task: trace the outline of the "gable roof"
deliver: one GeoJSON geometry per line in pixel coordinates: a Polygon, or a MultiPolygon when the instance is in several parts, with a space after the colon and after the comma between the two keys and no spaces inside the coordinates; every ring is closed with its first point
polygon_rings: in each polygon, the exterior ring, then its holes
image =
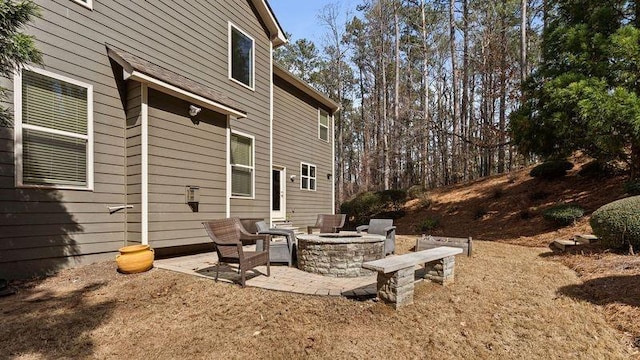
{"type": "Polygon", "coordinates": [[[332,114],[340,110],[340,105],[308,84],[303,80],[293,74],[279,65],[273,63],[273,74],[277,76],[304,93],[308,95],[331,110],[332,114]]]}
{"type": "Polygon", "coordinates": [[[284,31],[280,25],[272,10],[270,6],[266,0],[251,0],[251,2],[257,10],[259,15],[269,31],[274,47],[275,48],[285,44],[289,41],[288,40],[284,31]]]}

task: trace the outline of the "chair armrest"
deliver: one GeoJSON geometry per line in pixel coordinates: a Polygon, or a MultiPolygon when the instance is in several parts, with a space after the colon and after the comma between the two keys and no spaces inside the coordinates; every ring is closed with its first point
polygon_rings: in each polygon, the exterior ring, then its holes
{"type": "Polygon", "coordinates": [[[391,226],[387,227],[384,229],[386,233],[387,232],[394,231],[396,230],[396,226],[391,226]]]}
{"type": "Polygon", "coordinates": [[[359,233],[363,231],[368,230],[369,226],[370,225],[361,225],[356,227],[356,231],[359,233]]]}

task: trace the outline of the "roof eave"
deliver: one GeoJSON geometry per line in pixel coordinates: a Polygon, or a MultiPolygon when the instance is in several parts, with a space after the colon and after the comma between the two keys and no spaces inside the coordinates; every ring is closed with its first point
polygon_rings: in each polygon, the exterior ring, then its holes
{"type": "Polygon", "coordinates": [[[337,113],[340,109],[340,105],[328,97],[312,87],[304,81],[280,66],[274,63],[273,67],[273,71],[274,75],[278,76],[301,91],[310,96],[315,100],[322,104],[331,110],[332,113],[337,113]]]}
{"type": "Polygon", "coordinates": [[[284,31],[280,25],[271,8],[266,0],[251,0],[268,29],[269,30],[274,48],[281,46],[289,42],[284,31]]]}

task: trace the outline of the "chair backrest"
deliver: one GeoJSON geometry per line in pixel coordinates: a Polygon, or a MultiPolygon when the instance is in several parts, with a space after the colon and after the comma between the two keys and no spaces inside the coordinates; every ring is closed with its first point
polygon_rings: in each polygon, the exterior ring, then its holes
{"type": "Polygon", "coordinates": [[[320,233],[332,233],[339,229],[343,227],[345,222],[346,216],[345,214],[334,214],[336,215],[328,214],[322,214],[317,216],[318,217],[316,226],[320,228],[320,233]]]}
{"type": "Polygon", "coordinates": [[[367,232],[371,234],[386,235],[386,233],[385,229],[391,226],[393,226],[393,220],[391,219],[370,219],[369,226],[367,232]]]}
{"type": "Polygon", "coordinates": [[[242,248],[240,240],[241,232],[240,227],[242,226],[238,218],[227,218],[225,219],[217,219],[205,222],[203,224],[209,236],[216,246],[216,250],[219,257],[239,257],[242,248]]]}
{"type": "Polygon", "coordinates": [[[247,232],[251,234],[255,234],[259,231],[256,227],[256,222],[263,221],[264,221],[264,218],[240,218],[239,220],[241,224],[246,231],[247,232]]]}
{"type": "Polygon", "coordinates": [[[256,227],[258,233],[262,231],[267,231],[269,230],[269,226],[267,225],[265,221],[259,221],[255,223],[255,227],[256,227]]]}

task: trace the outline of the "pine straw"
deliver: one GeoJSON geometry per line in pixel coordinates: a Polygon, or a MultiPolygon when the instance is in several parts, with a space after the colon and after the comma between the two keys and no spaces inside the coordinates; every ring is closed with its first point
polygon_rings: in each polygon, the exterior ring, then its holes
{"type": "MultiPolygon", "coordinates": [[[[620,333],[608,325],[596,306],[561,290],[581,286],[575,272],[544,257],[547,250],[479,241],[473,258],[458,257],[455,283],[449,287],[423,282],[416,285],[415,303],[397,312],[378,302],[290,294],[227,284],[157,269],[142,274],[122,275],[115,272],[115,263],[107,262],[64,271],[56,276],[22,285],[17,295],[0,299],[2,322],[0,329],[0,348],[4,357],[26,359],[59,358],[330,358],[342,359],[433,358],[497,359],[502,358],[621,359],[629,356],[630,350],[620,333]]],[[[406,252],[412,247],[415,237],[398,237],[399,252],[406,252]]]]}

